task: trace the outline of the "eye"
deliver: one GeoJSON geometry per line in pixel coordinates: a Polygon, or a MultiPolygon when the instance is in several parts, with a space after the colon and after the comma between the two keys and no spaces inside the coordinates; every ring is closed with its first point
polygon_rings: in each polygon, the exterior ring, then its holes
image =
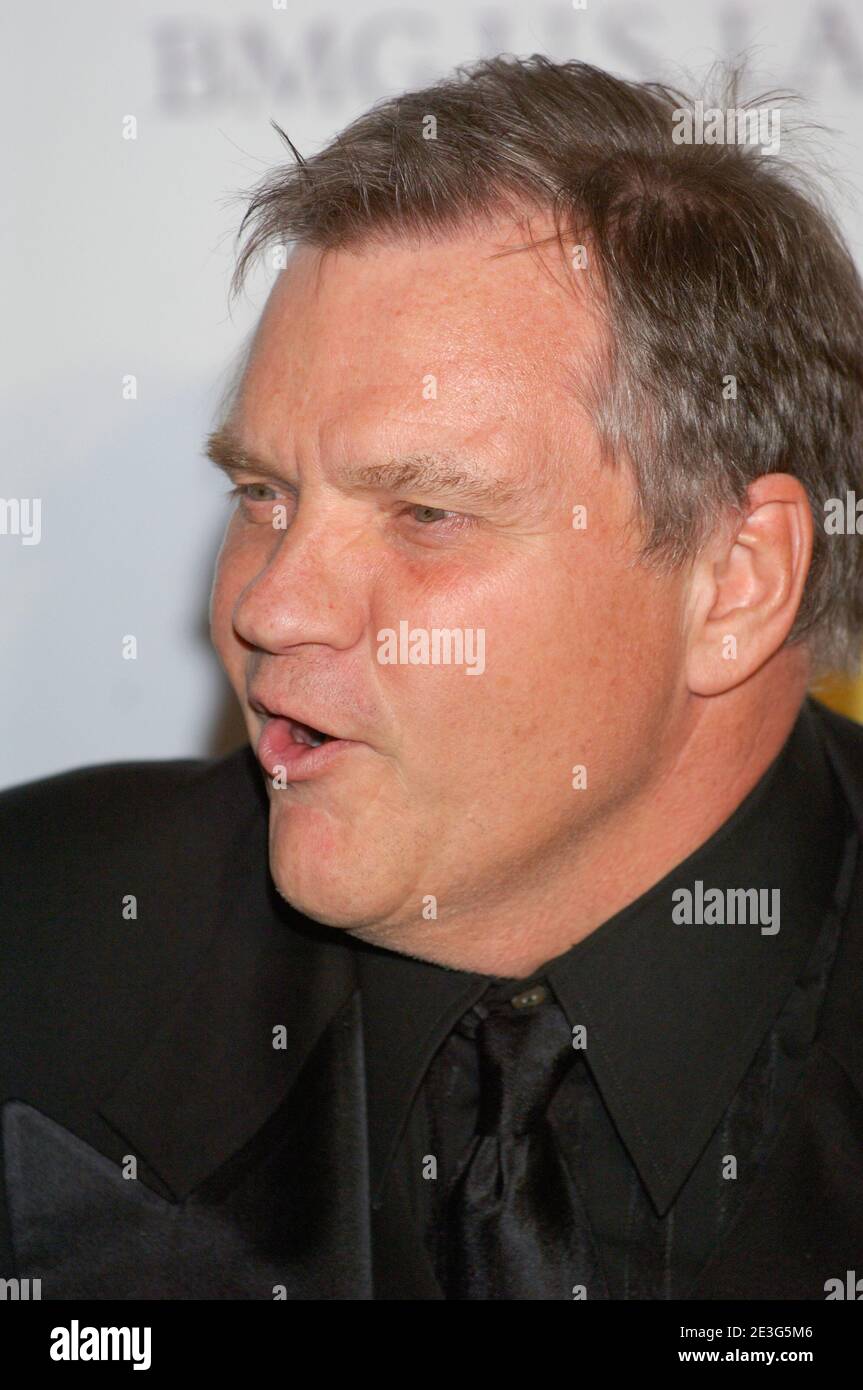
{"type": "Polygon", "coordinates": [[[452,532],[475,526],[478,519],[465,513],[438,508],[427,504],[409,504],[402,514],[408,516],[421,529],[443,532],[452,532]]]}
{"type": "Polygon", "coordinates": [[[228,490],[227,497],[231,499],[237,499],[253,503],[273,501],[274,497],[273,489],[262,483],[239,484],[228,490]]]}
{"type": "Polygon", "coordinates": [[[413,514],[413,519],[423,525],[427,525],[456,516],[459,514],[422,504],[412,504],[408,509],[409,513],[413,514]]]}

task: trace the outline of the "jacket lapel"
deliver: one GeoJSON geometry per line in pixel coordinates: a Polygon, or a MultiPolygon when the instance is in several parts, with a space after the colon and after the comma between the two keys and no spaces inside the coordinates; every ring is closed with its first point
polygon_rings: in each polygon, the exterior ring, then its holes
{"type": "MultiPolygon", "coordinates": [[[[285,1284],[287,1297],[371,1297],[368,1170],[362,1028],[352,951],[341,934],[302,920],[277,896],[268,872],[265,818],[257,808],[238,834],[222,889],[223,917],[192,981],[136,1063],[98,1104],[98,1114],[171,1198],[199,1218],[210,1207],[243,1234],[247,1276],[271,1298],[270,1283],[285,1284]],[[274,1269],[285,1277],[267,1282],[274,1269]]],[[[193,1253],[187,1248],[182,1261],[187,1269],[193,1253]]]]}
{"type": "Polygon", "coordinates": [[[365,1137],[363,1106],[346,1104],[347,1098],[362,1097],[362,1055],[356,994],[326,1028],[289,1097],[251,1141],[181,1202],[169,1202],[112,1160],[30,1105],[12,1100],[2,1110],[8,1205],[16,1266],[21,1277],[42,1280],[42,1298],[203,1299],[352,1299],[372,1297],[372,1282],[366,1194],[365,1137]]]}
{"type": "Polygon", "coordinates": [[[324,1032],[356,988],[351,951],[332,930],[308,924],[278,898],[269,876],[266,853],[266,820],[257,808],[238,834],[223,881],[221,919],[191,980],[133,1066],[97,1105],[98,1112],[158,1176],[175,1199],[183,1199],[248,1142],[287,1097],[324,1032]]]}
{"type": "MultiPolygon", "coordinates": [[[[269,874],[265,815],[258,806],[238,833],[221,894],[225,915],[182,999],[131,1070],[99,1103],[98,1112],[129,1152],[138,1156],[158,1187],[177,1203],[219,1200],[260,1212],[259,1232],[269,1229],[284,1264],[291,1249],[294,1263],[282,1282],[308,1290],[286,1296],[358,1298],[438,1298],[442,1297],[401,1184],[396,1182],[385,1210],[372,1212],[369,1189],[368,1130],[362,1013],[353,943],[342,934],[299,918],[276,894],[269,874]],[[273,1047],[275,1028],[284,1030],[273,1047]]],[[[256,1287],[267,1287],[266,1278],[252,1262],[247,1265],[256,1287]]]]}

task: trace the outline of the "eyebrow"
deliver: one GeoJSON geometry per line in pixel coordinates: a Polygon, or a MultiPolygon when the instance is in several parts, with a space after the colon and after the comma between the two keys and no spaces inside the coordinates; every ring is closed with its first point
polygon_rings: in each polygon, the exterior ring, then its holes
{"type": "MultiPolygon", "coordinates": [[[[465,467],[451,454],[413,453],[376,464],[354,465],[340,472],[340,480],[351,487],[363,490],[377,490],[445,495],[467,503],[500,505],[517,501],[523,494],[524,488],[465,467]]],[[[215,466],[230,476],[244,470],[253,471],[274,479],[280,479],[279,470],[245,449],[229,428],[223,427],[206,436],[204,452],[215,466]]]]}

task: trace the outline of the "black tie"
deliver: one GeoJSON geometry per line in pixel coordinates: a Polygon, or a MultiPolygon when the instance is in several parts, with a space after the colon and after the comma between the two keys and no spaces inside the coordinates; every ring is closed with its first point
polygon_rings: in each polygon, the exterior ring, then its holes
{"type": "Polygon", "coordinates": [[[496,1002],[475,1030],[480,1062],[480,1104],[478,1132],[446,1200],[442,1275],[448,1299],[571,1300],[585,1273],[585,1217],[580,1199],[569,1176],[545,1114],[564,1073],[575,1059],[570,1031],[563,1012],[543,987],[518,995],[519,1006],[507,1000],[496,1002]]]}

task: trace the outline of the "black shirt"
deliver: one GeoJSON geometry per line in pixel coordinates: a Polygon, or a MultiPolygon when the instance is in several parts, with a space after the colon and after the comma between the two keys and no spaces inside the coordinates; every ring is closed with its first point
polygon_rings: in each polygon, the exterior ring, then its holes
{"type": "Polygon", "coordinates": [[[684,1298],[729,1227],[771,1143],[812,1043],[853,868],[854,842],[849,815],[807,701],[781,753],[729,819],[697,850],[632,904],[527,979],[508,980],[452,970],[363,944],[359,956],[366,1047],[372,1199],[377,1210],[391,1199],[395,1178],[406,1184],[417,1240],[424,1240],[433,1263],[438,1258],[446,1192],[471,1144],[478,1110],[478,1062],[473,1033],[490,999],[536,994],[539,1008],[559,1003],[581,1044],[547,1114],[584,1204],[581,1281],[589,1299],[684,1298]],[[698,885],[718,890],[760,890],[761,919],[753,922],[753,896],[744,922],[679,921],[677,889],[689,889],[697,906],[698,885]]]}

